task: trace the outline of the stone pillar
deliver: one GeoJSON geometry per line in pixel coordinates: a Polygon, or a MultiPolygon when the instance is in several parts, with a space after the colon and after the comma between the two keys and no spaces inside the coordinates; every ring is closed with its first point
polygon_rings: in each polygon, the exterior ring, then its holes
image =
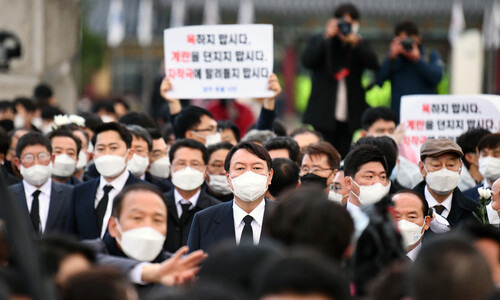
{"type": "Polygon", "coordinates": [[[73,70],[79,49],[80,35],[80,6],[77,0],[0,0],[0,28],[15,34],[20,38],[22,45],[22,55],[20,59],[12,59],[9,72],[0,73],[0,99],[12,99],[17,96],[27,96],[31,97],[33,89],[39,82],[44,82],[52,86],[59,106],[68,113],[72,113],[76,111],[77,88],[73,74],[73,70]]]}

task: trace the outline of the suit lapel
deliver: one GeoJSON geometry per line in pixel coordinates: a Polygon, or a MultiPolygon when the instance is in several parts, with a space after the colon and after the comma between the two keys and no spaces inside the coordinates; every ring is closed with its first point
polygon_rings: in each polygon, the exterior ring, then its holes
{"type": "Polygon", "coordinates": [[[232,210],[233,201],[229,201],[231,202],[224,203],[220,210],[217,214],[214,219],[214,224],[213,237],[216,242],[224,240],[232,240],[235,244],[236,242],[234,225],[233,208],[232,210]]]}
{"type": "Polygon", "coordinates": [[[175,201],[174,190],[170,190],[166,195],[166,200],[168,212],[169,214],[178,225],[179,223],[179,219],[176,204],[175,206],[175,201]]]}
{"type": "Polygon", "coordinates": [[[57,185],[53,182],[52,181],[51,187],[49,207],[49,209],[47,221],[45,228],[45,232],[52,230],[55,225],[56,220],[60,210],[61,210],[63,200],[61,198],[62,188],[58,185],[57,185]]]}
{"type": "Polygon", "coordinates": [[[453,227],[461,218],[464,211],[461,206],[461,201],[460,196],[457,191],[457,189],[453,192],[452,201],[452,205],[451,210],[447,218],[448,222],[449,222],[451,227],[453,227]]]}
{"type": "Polygon", "coordinates": [[[265,198],[264,200],[265,202],[265,209],[263,219],[261,233],[259,242],[260,241],[261,241],[263,236],[266,234],[265,231],[267,229],[266,226],[266,221],[276,203],[272,201],[265,198]]]}
{"type": "Polygon", "coordinates": [[[28,214],[29,216],[29,210],[27,205],[27,201],[26,197],[23,183],[22,182],[18,184],[13,189],[16,199],[19,199],[21,205],[28,214]]]}
{"type": "Polygon", "coordinates": [[[88,230],[91,232],[99,232],[99,237],[101,230],[97,226],[97,217],[95,211],[95,199],[100,181],[99,177],[95,180],[94,180],[90,186],[90,191],[93,191],[93,193],[88,192],[87,201],[83,201],[82,206],[83,204],[82,211],[82,216],[86,216],[88,221],[86,226],[89,226],[88,230]]]}

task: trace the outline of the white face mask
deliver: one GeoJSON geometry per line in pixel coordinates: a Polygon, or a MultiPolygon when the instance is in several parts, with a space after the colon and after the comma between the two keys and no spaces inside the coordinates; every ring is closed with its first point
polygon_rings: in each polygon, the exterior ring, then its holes
{"type": "Polygon", "coordinates": [[[221,142],[221,133],[215,133],[205,137],[205,146],[208,147],[208,146],[216,144],[221,142]]]}
{"type": "Polygon", "coordinates": [[[332,190],[330,190],[328,196],[328,198],[329,200],[337,203],[343,205],[342,201],[344,197],[344,195],[338,193],[332,190]]]}
{"type": "Polygon", "coordinates": [[[17,128],[21,128],[25,126],[25,120],[24,116],[19,115],[15,115],[13,122],[14,122],[14,127],[17,128]]]}
{"type": "Polygon", "coordinates": [[[360,192],[360,196],[356,195],[351,189],[351,192],[359,201],[363,206],[373,204],[381,200],[385,196],[389,193],[391,182],[390,182],[385,186],[380,183],[378,183],[371,185],[358,185],[354,180],[350,180],[358,187],[360,192]]]}
{"type": "Polygon", "coordinates": [[[168,156],[164,156],[150,164],[149,172],[154,176],[156,177],[163,178],[167,178],[169,177],[170,169],[170,161],[168,156]]]}
{"type": "Polygon", "coordinates": [[[113,177],[117,176],[122,172],[123,172],[126,166],[126,162],[124,158],[128,156],[129,151],[127,150],[125,157],[123,157],[116,155],[105,155],[101,156],[95,160],[95,165],[97,170],[102,176],[107,177],[113,177]]]}
{"type": "Polygon", "coordinates": [[[34,117],[31,122],[34,126],[40,129],[42,127],[43,123],[43,122],[42,118],[38,117],[34,117]]]}
{"type": "Polygon", "coordinates": [[[135,153],[134,154],[131,159],[127,162],[127,169],[135,176],[140,176],[144,174],[149,164],[149,159],[150,158],[141,156],[135,153]]]}
{"type": "Polygon", "coordinates": [[[79,171],[85,168],[87,164],[88,160],[86,159],[88,158],[87,154],[83,151],[82,150],[79,152],[78,159],[76,166],[76,170],[79,171]]]}
{"type": "Polygon", "coordinates": [[[117,219],[115,218],[118,229],[121,235],[121,239],[117,238],[116,239],[122,250],[128,257],[141,261],[153,261],[161,252],[166,238],[163,234],[151,227],[142,227],[122,232],[122,231],[117,219]]]}
{"type": "Polygon", "coordinates": [[[418,225],[412,222],[402,219],[396,223],[402,236],[403,240],[403,244],[406,250],[407,250],[414,245],[419,241],[423,234],[423,230],[425,223],[421,226],[418,225]]]}
{"type": "Polygon", "coordinates": [[[438,171],[432,172],[428,172],[424,164],[424,169],[426,170],[427,174],[425,179],[426,183],[432,190],[438,194],[445,195],[454,190],[457,186],[459,181],[460,181],[460,177],[459,172],[451,171],[444,167],[438,171]]]}
{"type": "Polygon", "coordinates": [[[52,175],[54,175],[60,177],[70,177],[75,171],[77,161],[65,154],[60,154],[55,157],[53,166],[52,175]]]}
{"type": "Polygon", "coordinates": [[[87,148],[87,152],[89,153],[93,153],[94,149],[93,145],[91,141],[89,141],[87,148]]]}
{"type": "Polygon", "coordinates": [[[52,161],[48,165],[44,165],[36,164],[30,167],[26,168],[21,164],[20,167],[20,172],[24,180],[30,184],[34,186],[40,186],[44,184],[48,180],[52,174],[52,161]]]}
{"type": "Polygon", "coordinates": [[[232,193],[231,189],[227,181],[227,179],[225,175],[216,175],[208,174],[209,177],[209,181],[207,181],[208,186],[215,192],[219,194],[226,195],[228,195],[232,193]]]}
{"type": "Polygon", "coordinates": [[[175,172],[172,175],[172,182],[174,186],[182,190],[187,191],[191,191],[196,189],[202,185],[204,181],[204,173],[188,166],[183,169],[175,172]]]}
{"type": "Polygon", "coordinates": [[[500,178],[500,158],[492,157],[487,156],[489,157],[480,157],[478,161],[479,165],[479,171],[487,180],[494,181],[500,178]]]}
{"type": "Polygon", "coordinates": [[[233,187],[233,191],[234,195],[243,201],[247,202],[251,202],[256,200],[262,196],[267,191],[267,187],[268,175],[263,175],[257,174],[251,171],[248,171],[243,174],[235,178],[231,178],[231,182],[233,187]]]}

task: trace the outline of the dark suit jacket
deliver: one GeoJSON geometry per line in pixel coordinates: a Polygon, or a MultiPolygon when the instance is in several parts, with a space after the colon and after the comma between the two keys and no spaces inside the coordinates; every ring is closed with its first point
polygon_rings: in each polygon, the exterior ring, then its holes
{"type": "MultiPolygon", "coordinates": [[[[52,181],[50,196],[50,201],[47,221],[43,235],[53,232],[64,231],[66,226],[65,225],[70,204],[73,187],[68,185],[63,184],[52,181]]],[[[25,191],[23,182],[16,184],[9,187],[13,195],[18,201],[25,213],[26,221],[31,223],[29,212],[26,200],[25,191]]]]}
{"type": "MultiPolygon", "coordinates": [[[[93,239],[100,238],[100,229],[97,225],[97,217],[95,211],[95,200],[96,194],[100,181],[100,177],[94,179],[75,186],[71,200],[66,227],[67,232],[75,235],[80,239],[93,239]]],[[[129,175],[125,185],[126,186],[142,182],[142,180],[138,179],[129,172],[129,175]]]]}
{"type": "MultiPolygon", "coordinates": [[[[233,213],[233,201],[223,203],[213,206],[195,214],[194,217],[189,234],[188,241],[189,251],[194,251],[202,248],[205,252],[218,243],[226,241],[230,241],[236,243],[233,213]]],[[[267,199],[265,199],[265,207],[263,227],[261,233],[261,241],[262,239],[262,235],[265,231],[266,222],[265,221],[270,211],[275,204],[274,202],[267,199]]]]}
{"type": "Polygon", "coordinates": [[[152,175],[148,172],[147,173],[146,171],[144,180],[147,182],[152,184],[159,188],[163,193],[166,193],[173,189],[174,187],[171,181],[168,179],[159,178],[152,175]]]}
{"type": "Polygon", "coordinates": [[[165,250],[173,253],[181,247],[187,244],[189,234],[194,214],[208,207],[221,203],[220,201],[210,196],[202,189],[201,190],[196,206],[192,210],[184,224],[180,222],[175,202],[174,189],[173,189],[164,195],[167,203],[168,217],[167,237],[164,248],[165,250]]]}
{"type": "MultiPolygon", "coordinates": [[[[472,213],[472,212],[477,210],[477,203],[472,200],[468,198],[456,187],[453,192],[451,210],[447,218],[451,228],[455,227],[456,225],[465,220],[470,219],[475,220],[472,213]]],[[[420,194],[425,198],[424,189],[426,185],[425,181],[423,181],[413,188],[414,191],[420,194]]]]}
{"type": "MultiPolygon", "coordinates": [[[[480,183],[474,187],[466,190],[466,191],[463,192],[464,195],[478,203],[479,198],[479,195],[478,188],[480,188],[484,186],[484,185],[482,182],[480,183]]],[[[489,188],[490,190],[492,189],[490,188],[489,188]]]]}

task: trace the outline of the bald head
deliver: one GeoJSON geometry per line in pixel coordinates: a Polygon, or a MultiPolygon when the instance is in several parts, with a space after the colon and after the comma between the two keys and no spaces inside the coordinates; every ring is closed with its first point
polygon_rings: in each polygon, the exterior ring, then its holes
{"type": "Polygon", "coordinates": [[[500,178],[493,183],[492,188],[492,200],[491,205],[493,209],[497,211],[500,210],[500,178]]]}

